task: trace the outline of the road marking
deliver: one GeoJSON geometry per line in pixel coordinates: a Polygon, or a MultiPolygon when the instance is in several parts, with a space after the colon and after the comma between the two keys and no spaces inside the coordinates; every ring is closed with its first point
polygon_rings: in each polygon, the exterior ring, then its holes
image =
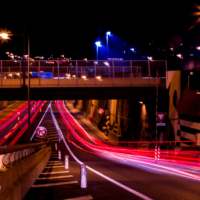
{"type": "MultiPolygon", "coordinates": [[[[18,102],[20,101],[16,101],[16,102],[10,105],[4,109],[0,111],[0,113],[7,109],[18,102]]],[[[22,105],[23,105],[23,104],[22,103],[22,105]]]]}
{"type": "MultiPolygon", "coordinates": [[[[145,200],[152,200],[152,199],[146,196],[141,193],[137,192],[137,191],[130,188],[118,182],[113,179],[109,178],[108,176],[104,175],[101,173],[95,170],[88,166],[85,167],[87,168],[91,171],[92,171],[102,177],[124,189],[135,195],[140,197],[141,198],[145,200]]],[[[69,147],[65,139],[61,130],[54,115],[52,111],[52,109],[50,106],[50,111],[51,113],[54,117],[53,116],[53,120],[55,124],[55,125],[59,131],[62,135],[63,140],[65,144],[65,145],[70,153],[73,157],[79,164],[83,164],[73,153],[69,147]]]]}
{"type": "Polygon", "coordinates": [[[90,195],[86,196],[78,197],[75,198],[65,199],[63,200],[92,200],[94,198],[90,195]]]}
{"type": "Polygon", "coordinates": [[[52,137],[47,137],[52,140],[56,140],[57,139],[58,141],[59,137],[51,136],[52,137]]]}
{"type": "Polygon", "coordinates": [[[57,177],[59,176],[51,177],[37,178],[37,180],[44,180],[49,179],[53,179],[66,178],[73,177],[73,175],[67,175],[65,176],[61,176],[57,177]]]}
{"type": "Polygon", "coordinates": [[[63,163],[58,163],[48,164],[48,163],[46,164],[50,166],[53,165],[51,166],[59,165],[63,165],[63,163]]]}
{"type": "Polygon", "coordinates": [[[64,165],[60,166],[56,166],[44,167],[47,168],[54,168],[65,167],[64,165]]]}
{"type": "Polygon", "coordinates": [[[53,174],[67,173],[69,173],[69,171],[61,171],[57,172],[45,172],[41,173],[42,175],[53,174]]]}
{"type": "Polygon", "coordinates": [[[53,183],[47,184],[43,184],[33,185],[32,188],[44,187],[48,187],[60,185],[73,184],[75,184],[79,182],[77,181],[69,181],[67,182],[53,183]]]}
{"type": "Polygon", "coordinates": [[[38,128],[43,120],[44,116],[45,118],[46,113],[48,110],[51,104],[51,103],[50,101],[49,105],[48,105],[46,110],[40,121],[33,134],[31,137],[30,141],[32,141],[33,137],[35,136],[37,128],[38,128]]]}

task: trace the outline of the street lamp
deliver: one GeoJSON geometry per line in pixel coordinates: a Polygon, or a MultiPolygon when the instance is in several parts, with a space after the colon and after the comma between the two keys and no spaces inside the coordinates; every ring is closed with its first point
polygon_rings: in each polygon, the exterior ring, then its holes
{"type": "Polygon", "coordinates": [[[8,34],[6,33],[0,33],[0,36],[4,39],[9,39],[8,34]]]}
{"type": "Polygon", "coordinates": [[[106,38],[107,50],[107,60],[108,58],[108,37],[111,36],[111,32],[109,31],[107,32],[106,33],[106,38]]]}
{"type": "Polygon", "coordinates": [[[97,62],[98,60],[98,47],[101,47],[102,46],[100,41],[96,41],[98,42],[95,42],[97,53],[97,62]]]}

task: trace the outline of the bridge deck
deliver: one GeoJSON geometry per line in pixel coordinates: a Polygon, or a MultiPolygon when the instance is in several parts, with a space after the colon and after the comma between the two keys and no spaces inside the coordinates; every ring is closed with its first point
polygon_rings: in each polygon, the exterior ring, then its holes
{"type": "MultiPolygon", "coordinates": [[[[109,86],[116,87],[122,86],[120,87],[126,86],[124,87],[131,86],[133,87],[138,86],[151,86],[155,87],[157,83],[157,79],[155,78],[110,78],[96,79],[95,81],[95,78],[83,79],[79,78],[81,79],[30,79],[30,86],[33,87],[84,87],[88,87],[86,86],[93,87],[105,87],[109,86]]],[[[0,88],[12,88],[21,87],[22,85],[22,79],[1,79],[0,88]]],[[[165,86],[166,80],[165,82],[165,78],[159,78],[158,80],[158,84],[164,86],[165,86]]],[[[26,84],[28,84],[28,80],[26,78],[26,84]]]]}

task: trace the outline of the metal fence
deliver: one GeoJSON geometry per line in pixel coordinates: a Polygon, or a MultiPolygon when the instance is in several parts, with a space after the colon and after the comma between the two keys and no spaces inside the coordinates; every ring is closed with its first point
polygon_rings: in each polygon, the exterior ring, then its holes
{"type": "MultiPolygon", "coordinates": [[[[112,60],[101,60],[99,61],[93,60],[31,60],[30,62],[30,78],[39,80],[38,84],[41,85],[41,79],[57,79],[58,85],[63,83],[58,80],[69,80],[73,84],[81,84],[80,80],[86,81],[87,80],[95,80],[90,84],[97,84],[97,82],[104,80],[113,79],[113,84],[115,83],[115,79],[130,79],[130,84],[133,84],[135,78],[145,79],[149,79],[149,84],[151,79],[155,79],[157,70],[159,71],[159,79],[166,79],[167,61],[158,61],[130,60],[126,61],[112,60]]],[[[0,60],[0,77],[1,81],[0,84],[3,85],[6,83],[5,79],[18,79],[21,86],[22,82],[21,79],[28,77],[28,60],[0,60]]],[[[110,82],[105,81],[104,84],[110,84],[110,82]]],[[[123,81],[120,82],[123,83],[123,81]]]]}

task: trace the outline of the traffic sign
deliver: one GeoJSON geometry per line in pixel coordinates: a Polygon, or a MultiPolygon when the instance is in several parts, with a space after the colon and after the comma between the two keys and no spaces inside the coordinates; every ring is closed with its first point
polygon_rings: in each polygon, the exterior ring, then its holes
{"type": "Polygon", "coordinates": [[[98,112],[99,114],[103,114],[104,113],[104,109],[100,108],[99,107],[98,112]]]}
{"type": "Polygon", "coordinates": [[[157,116],[156,116],[160,123],[162,123],[164,119],[167,114],[166,112],[157,112],[157,116]]]}
{"type": "Polygon", "coordinates": [[[47,132],[46,128],[42,127],[38,127],[36,131],[36,136],[40,138],[44,138],[47,134],[47,132]]]}

